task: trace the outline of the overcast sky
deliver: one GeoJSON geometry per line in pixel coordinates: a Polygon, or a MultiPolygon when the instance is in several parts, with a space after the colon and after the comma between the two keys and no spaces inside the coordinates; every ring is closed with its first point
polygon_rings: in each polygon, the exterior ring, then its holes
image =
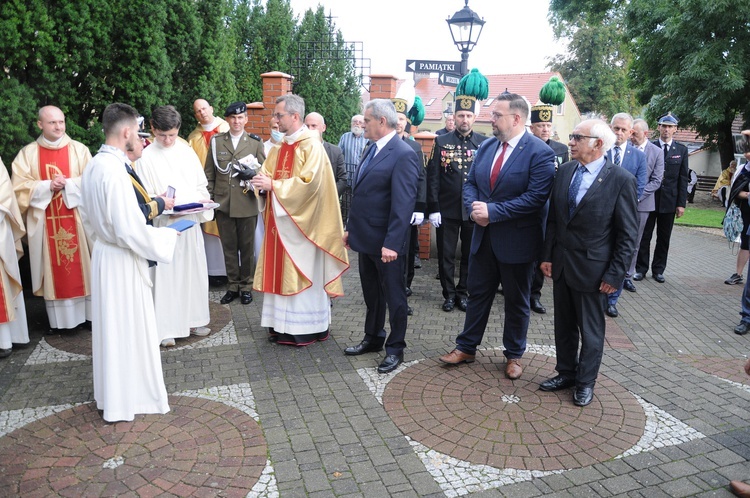
{"type": "MultiPolygon", "coordinates": [[[[463,0],[379,0],[366,2],[354,0],[291,0],[292,9],[300,19],[307,9],[323,5],[327,14],[331,13],[338,28],[348,42],[360,41],[364,43],[364,57],[371,58],[371,74],[393,74],[398,77],[405,77],[405,59],[460,61],[460,53],[453,43],[446,20],[465,5],[463,0]]],[[[469,0],[469,7],[486,20],[478,45],[469,55],[469,69],[476,67],[485,74],[545,72],[549,58],[565,51],[565,44],[554,40],[547,18],[549,0],[510,1],[506,0],[469,0]]]]}

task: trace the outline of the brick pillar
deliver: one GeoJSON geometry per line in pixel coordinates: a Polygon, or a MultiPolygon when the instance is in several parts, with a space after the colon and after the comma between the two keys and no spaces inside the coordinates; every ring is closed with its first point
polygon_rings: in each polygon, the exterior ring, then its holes
{"type": "MultiPolygon", "coordinates": [[[[425,222],[419,228],[419,255],[420,259],[429,259],[431,254],[431,224],[426,220],[430,213],[425,212],[425,222]]],[[[432,152],[434,141],[437,135],[429,132],[419,132],[413,135],[414,138],[420,145],[426,161],[429,161],[432,152]]]]}
{"type": "Polygon", "coordinates": [[[395,97],[397,88],[397,78],[392,75],[370,75],[370,99],[390,99],[395,97]]]}
{"type": "Polygon", "coordinates": [[[262,102],[248,103],[248,121],[244,129],[249,133],[254,133],[261,136],[265,140],[270,139],[270,125],[272,114],[276,104],[276,99],[281,96],[292,92],[292,76],[282,72],[276,71],[272,72],[261,74],[263,93],[262,102]]]}

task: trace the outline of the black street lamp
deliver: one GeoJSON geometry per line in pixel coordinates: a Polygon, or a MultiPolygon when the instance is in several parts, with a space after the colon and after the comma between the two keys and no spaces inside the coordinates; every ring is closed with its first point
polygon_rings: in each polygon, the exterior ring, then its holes
{"type": "Polygon", "coordinates": [[[468,74],[468,59],[469,53],[474,47],[478,40],[485,22],[479,15],[468,7],[468,0],[464,0],[465,4],[464,8],[456,12],[451,18],[446,20],[449,26],[454,43],[461,53],[461,76],[468,74]]]}

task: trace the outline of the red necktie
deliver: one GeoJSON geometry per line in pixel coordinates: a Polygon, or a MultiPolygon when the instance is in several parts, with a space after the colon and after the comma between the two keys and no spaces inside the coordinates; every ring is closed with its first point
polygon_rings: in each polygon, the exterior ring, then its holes
{"type": "Polygon", "coordinates": [[[493,166],[490,179],[490,183],[491,189],[494,189],[496,181],[503,166],[504,156],[508,145],[505,141],[502,145],[502,150],[496,161],[493,166]]]}

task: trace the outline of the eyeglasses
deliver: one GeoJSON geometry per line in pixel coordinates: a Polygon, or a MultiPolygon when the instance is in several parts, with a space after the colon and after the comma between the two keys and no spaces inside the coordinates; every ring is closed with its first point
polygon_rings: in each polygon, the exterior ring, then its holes
{"type": "Polygon", "coordinates": [[[292,113],[275,113],[271,116],[278,120],[279,120],[284,116],[289,115],[292,113]]]}
{"type": "Polygon", "coordinates": [[[578,142],[584,139],[585,138],[595,139],[599,139],[601,137],[590,136],[578,134],[569,134],[569,140],[573,141],[578,142]]]}
{"type": "Polygon", "coordinates": [[[491,116],[493,120],[497,120],[503,117],[510,116],[515,116],[518,114],[502,114],[497,112],[493,112],[492,111],[491,116]]]}

